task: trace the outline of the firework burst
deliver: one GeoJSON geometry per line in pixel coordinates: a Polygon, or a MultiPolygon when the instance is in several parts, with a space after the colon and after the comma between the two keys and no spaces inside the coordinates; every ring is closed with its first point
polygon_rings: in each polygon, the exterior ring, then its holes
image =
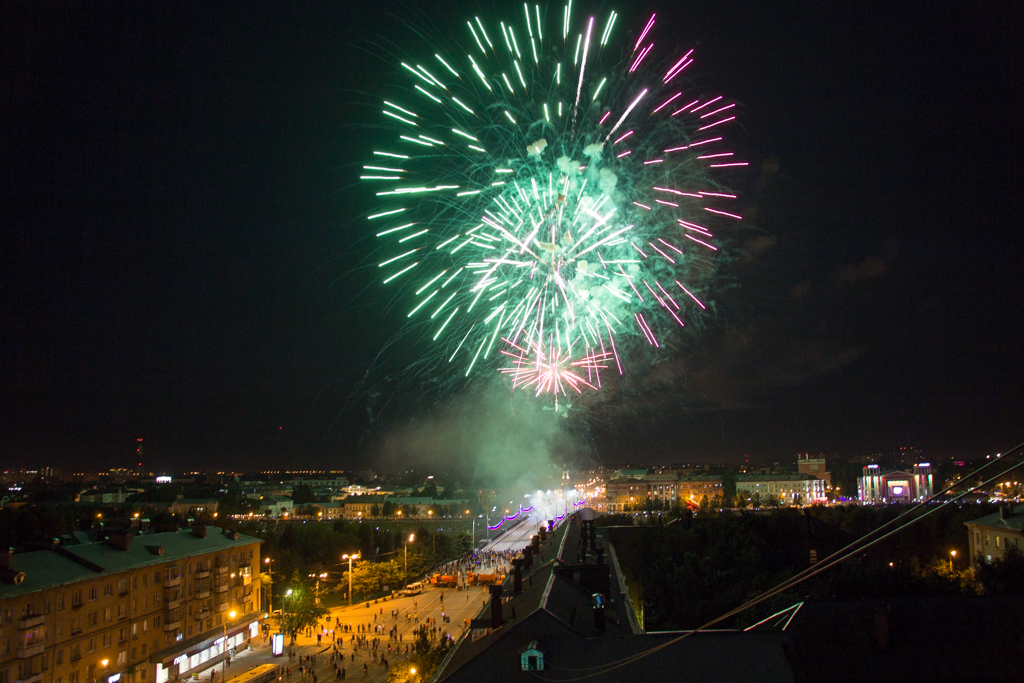
{"type": "Polygon", "coordinates": [[[662,41],[655,49],[656,15],[643,22],[632,36],[622,36],[617,14],[576,17],[570,2],[555,22],[538,6],[525,5],[515,21],[468,20],[461,44],[399,60],[398,69],[409,78],[400,95],[384,100],[382,113],[395,136],[363,166],[362,181],[376,184],[380,206],[368,216],[383,244],[378,266],[383,284],[408,303],[407,317],[425,333],[445,361],[463,373],[503,371],[515,386],[557,395],[601,388],[601,374],[624,372],[623,345],[662,346],[666,337],[703,312],[719,247],[714,233],[741,217],[728,206],[735,196],[722,189],[716,174],[747,165],[724,146],[723,132],[735,118],[735,104],[718,94],[699,92],[684,79],[694,53],[662,41]]]}

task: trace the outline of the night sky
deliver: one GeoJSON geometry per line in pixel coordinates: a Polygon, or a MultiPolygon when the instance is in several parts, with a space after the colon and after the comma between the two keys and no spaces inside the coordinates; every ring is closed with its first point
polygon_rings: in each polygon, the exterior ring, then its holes
{"type": "MultiPolygon", "coordinates": [[[[355,180],[375,135],[381,80],[393,69],[380,58],[386,40],[410,42],[402,18],[443,31],[462,28],[467,14],[520,17],[521,4],[393,3],[61,3],[8,1],[0,4],[0,173],[0,464],[116,465],[128,463],[140,437],[148,467],[348,467],[373,460],[365,389],[356,386],[405,316],[387,312],[364,269],[370,191],[355,180]]],[[[784,458],[803,451],[855,454],[912,445],[935,457],[992,453],[1024,441],[1021,260],[1024,224],[1024,5],[1001,2],[703,2],[616,6],[627,29],[656,9],[683,43],[697,47],[699,77],[741,103],[743,125],[731,138],[753,163],[734,179],[750,226],[731,272],[736,285],[717,295],[722,317],[689,352],[649,370],[657,390],[584,423],[595,454],[609,462],[784,458]]]]}

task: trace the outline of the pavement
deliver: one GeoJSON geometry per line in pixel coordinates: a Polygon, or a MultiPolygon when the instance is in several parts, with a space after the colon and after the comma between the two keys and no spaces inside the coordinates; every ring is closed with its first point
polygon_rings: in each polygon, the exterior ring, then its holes
{"type": "MultiPolygon", "coordinates": [[[[464,590],[432,588],[417,596],[383,600],[367,608],[365,602],[350,607],[332,608],[329,615],[331,629],[337,617],[344,624],[351,624],[353,631],[360,625],[369,626],[368,638],[379,637],[378,657],[382,652],[391,664],[405,660],[405,645],[413,646],[415,629],[429,617],[436,619],[441,634],[447,634],[457,639],[465,629],[465,619],[475,619],[490,596],[485,585],[464,590]],[[393,625],[398,625],[399,642],[391,641],[386,633],[393,625]],[[373,630],[376,625],[384,625],[384,633],[378,636],[373,630]],[[442,623],[442,612],[451,617],[451,623],[442,623]],[[398,618],[392,618],[390,612],[399,609],[398,618]],[[387,646],[390,642],[394,648],[388,655],[387,646]]],[[[291,669],[291,675],[283,677],[284,682],[311,683],[312,678],[308,670],[305,677],[299,674],[298,656],[318,654],[315,672],[320,683],[335,681],[334,669],[330,662],[332,637],[329,633],[318,644],[315,636],[300,635],[292,646],[286,637],[285,656],[272,656],[269,640],[253,639],[253,649],[235,654],[225,671],[228,681],[256,666],[271,663],[291,669]],[[288,652],[295,652],[295,659],[289,659],[288,652]]],[[[382,664],[373,661],[371,648],[354,650],[351,635],[338,633],[338,639],[342,641],[341,651],[345,657],[346,679],[354,678],[371,682],[386,681],[387,673],[382,664]],[[367,675],[363,673],[363,663],[369,664],[367,675]]],[[[211,682],[211,672],[215,671],[215,682],[222,683],[222,662],[198,674],[198,680],[207,683],[211,682]]],[[[276,632],[276,623],[271,621],[272,632],[276,632]]]]}

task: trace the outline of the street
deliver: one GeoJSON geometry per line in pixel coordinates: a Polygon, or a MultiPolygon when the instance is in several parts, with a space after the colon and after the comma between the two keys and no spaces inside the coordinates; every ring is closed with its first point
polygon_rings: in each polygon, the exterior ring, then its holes
{"type": "MultiPolygon", "coordinates": [[[[376,654],[383,654],[391,664],[405,660],[405,645],[412,646],[415,629],[429,618],[435,619],[439,635],[447,634],[457,639],[464,629],[466,619],[475,619],[488,599],[487,587],[471,587],[464,591],[432,588],[417,596],[383,600],[367,608],[365,602],[351,607],[330,609],[328,633],[318,644],[315,636],[299,635],[292,646],[286,637],[285,656],[273,657],[269,642],[260,638],[252,640],[253,650],[235,654],[226,670],[228,680],[258,665],[273,663],[291,670],[290,678],[286,673],[284,681],[313,681],[308,668],[304,678],[299,672],[299,656],[318,655],[313,670],[320,682],[326,683],[336,677],[330,660],[333,630],[336,617],[345,625],[351,625],[352,633],[337,634],[345,662],[346,677],[370,681],[386,681],[387,672],[379,661],[375,662],[370,647],[353,650],[352,634],[381,639],[376,654]],[[388,629],[397,625],[400,640],[394,642],[388,638],[388,629]],[[442,623],[442,612],[451,618],[451,623],[442,623]],[[375,626],[383,626],[383,633],[374,633],[375,626]],[[357,633],[360,625],[368,628],[368,632],[357,633]],[[397,618],[391,618],[391,611],[399,610],[397,618]],[[363,673],[363,664],[369,665],[367,675],[363,673]],[[295,659],[288,659],[289,652],[295,652],[295,659]],[[387,649],[389,643],[393,646],[390,655],[387,649]]],[[[209,682],[215,670],[215,681],[221,682],[223,663],[199,673],[198,680],[209,682]]],[[[276,631],[276,624],[272,622],[271,633],[276,631]]]]}

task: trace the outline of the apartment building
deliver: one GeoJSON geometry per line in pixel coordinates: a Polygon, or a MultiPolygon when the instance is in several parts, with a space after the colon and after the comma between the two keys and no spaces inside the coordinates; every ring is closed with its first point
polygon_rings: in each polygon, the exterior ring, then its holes
{"type": "Polygon", "coordinates": [[[259,632],[259,539],[195,523],[191,529],[166,533],[100,532],[95,537],[79,532],[65,537],[50,549],[17,554],[0,553],[0,683],[160,683],[181,679],[212,665],[259,632]]]}

